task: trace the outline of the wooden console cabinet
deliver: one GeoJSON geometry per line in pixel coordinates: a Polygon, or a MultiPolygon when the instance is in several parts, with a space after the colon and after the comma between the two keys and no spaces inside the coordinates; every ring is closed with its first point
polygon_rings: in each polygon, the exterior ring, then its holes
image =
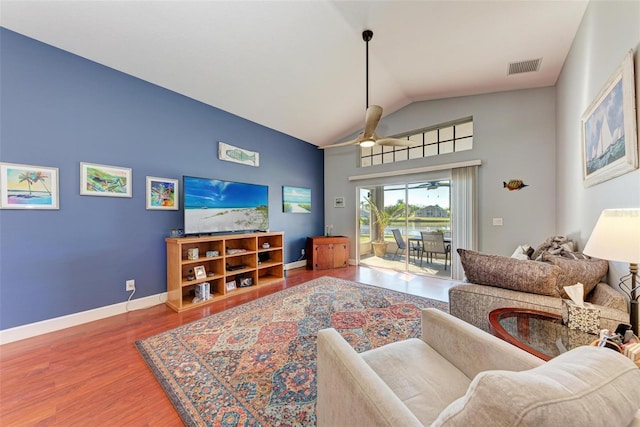
{"type": "Polygon", "coordinates": [[[306,250],[307,256],[307,268],[312,270],[329,269],[345,267],[348,265],[349,251],[349,241],[348,237],[340,236],[316,236],[307,238],[306,250]]]}
{"type": "Polygon", "coordinates": [[[257,286],[262,286],[284,278],[284,259],[283,252],[284,232],[267,232],[263,233],[221,235],[198,237],[166,238],[167,260],[167,305],[178,312],[204,305],[236,294],[253,290],[257,286]],[[209,300],[194,302],[196,288],[199,284],[209,282],[211,298],[209,300]],[[227,290],[227,283],[239,278],[248,278],[253,282],[251,286],[227,290]],[[206,278],[196,278],[195,267],[204,267],[206,278]],[[189,260],[189,252],[197,249],[199,257],[189,260]],[[214,252],[218,255],[207,256],[207,252],[214,252]]]}

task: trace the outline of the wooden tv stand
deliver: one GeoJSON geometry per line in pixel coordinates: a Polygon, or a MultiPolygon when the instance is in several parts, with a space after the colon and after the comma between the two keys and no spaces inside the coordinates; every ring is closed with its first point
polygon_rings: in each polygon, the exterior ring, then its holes
{"type": "Polygon", "coordinates": [[[283,232],[265,232],[260,233],[217,235],[198,237],[166,238],[167,260],[167,305],[179,312],[211,303],[227,297],[252,290],[256,288],[284,279],[283,232]],[[211,300],[194,302],[196,286],[207,281],[210,285],[211,300]],[[238,278],[249,278],[254,282],[252,286],[227,290],[227,282],[234,281],[238,278]],[[195,279],[195,270],[196,266],[204,266],[207,277],[195,279]],[[188,259],[189,249],[198,249],[198,259],[188,259]],[[219,255],[207,257],[207,251],[217,251],[219,255]],[[231,267],[243,266],[234,270],[227,269],[227,265],[231,267]],[[267,243],[268,248],[263,247],[267,243]]]}

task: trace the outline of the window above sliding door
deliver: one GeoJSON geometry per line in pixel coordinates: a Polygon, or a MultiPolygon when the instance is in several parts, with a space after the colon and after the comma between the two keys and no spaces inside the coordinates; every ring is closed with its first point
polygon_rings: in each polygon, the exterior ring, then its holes
{"type": "Polygon", "coordinates": [[[408,147],[376,146],[368,148],[360,147],[360,163],[362,167],[399,162],[419,158],[435,156],[442,154],[470,150],[473,146],[473,120],[471,116],[457,121],[443,124],[396,136],[396,138],[411,140],[415,144],[408,147]]]}

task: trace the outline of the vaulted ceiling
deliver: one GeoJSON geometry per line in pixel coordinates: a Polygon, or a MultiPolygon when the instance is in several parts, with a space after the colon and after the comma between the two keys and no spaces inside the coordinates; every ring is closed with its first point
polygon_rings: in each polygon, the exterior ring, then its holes
{"type": "Polygon", "coordinates": [[[502,0],[438,1],[332,1],[326,0],[292,1],[18,1],[0,0],[0,25],[9,29],[314,144],[323,145],[334,143],[362,128],[365,109],[365,45],[361,35],[364,29],[372,29],[375,35],[369,44],[370,64],[369,103],[384,106],[384,116],[414,102],[427,100],[554,85],[560,72],[587,5],[587,1],[502,0]],[[541,59],[539,71],[508,75],[509,63],[541,59]]]}

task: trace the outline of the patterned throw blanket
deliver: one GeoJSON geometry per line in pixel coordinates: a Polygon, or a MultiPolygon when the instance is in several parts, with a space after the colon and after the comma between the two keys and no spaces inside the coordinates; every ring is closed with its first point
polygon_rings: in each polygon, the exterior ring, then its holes
{"type": "Polygon", "coordinates": [[[552,236],[547,238],[544,242],[540,244],[531,257],[532,260],[537,260],[541,257],[543,253],[548,253],[554,255],[563,255],[564,252],[573,253],[575,249],[575,245],[574,241],[567,238],[563,236],[552,236]]]}

